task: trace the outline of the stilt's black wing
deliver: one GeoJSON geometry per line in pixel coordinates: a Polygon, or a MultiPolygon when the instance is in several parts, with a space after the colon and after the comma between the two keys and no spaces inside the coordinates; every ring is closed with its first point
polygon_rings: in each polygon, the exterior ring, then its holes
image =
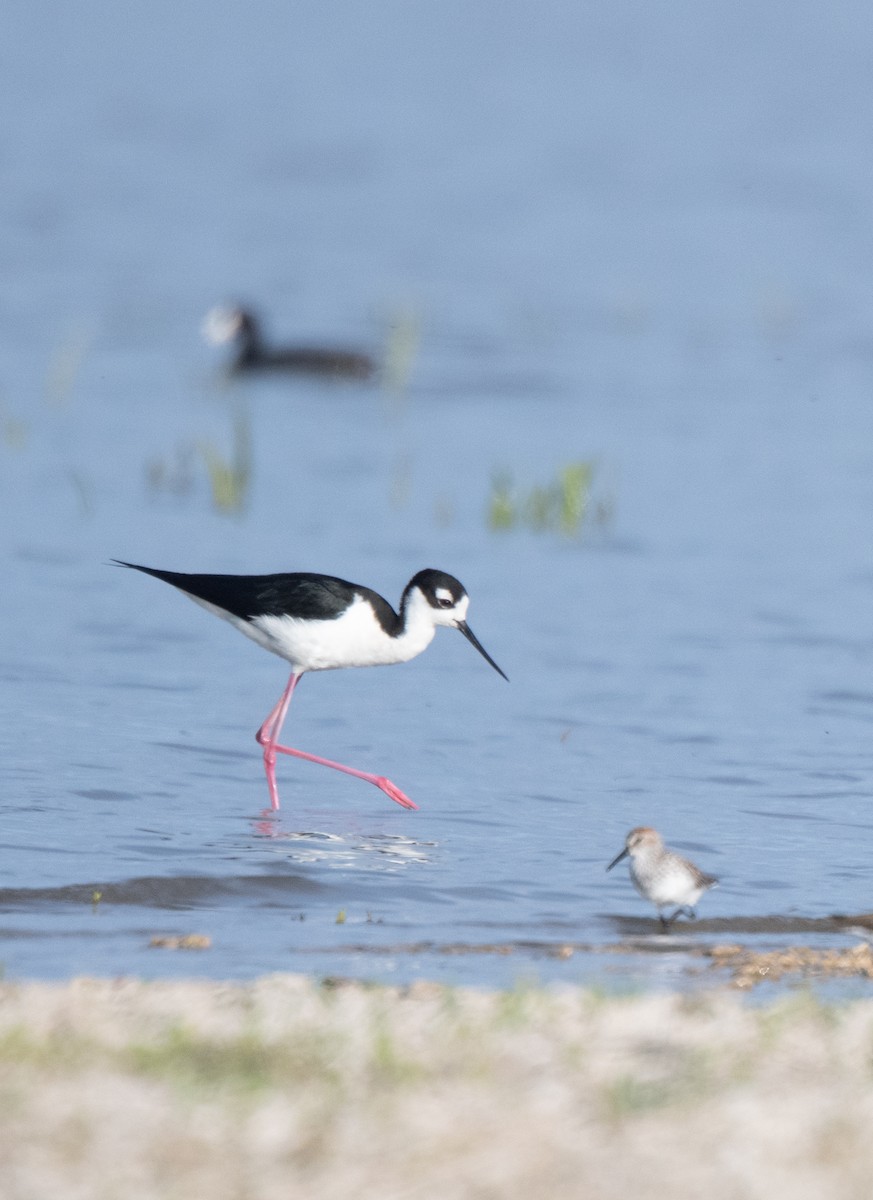
{"type": "Polygon", "coordinates": [[[378,619],[386,630],[393,630],[397,624],[397,616],[389,604],[374,591],[335,577],[308,573],[286,573],[257,576],[182,573],[151,568],[115,559],[119,564],[145,573],[168,583],[196,599],[212,605],[242,620],[250,620],[255,617],[288,615],[304,619],[331,620],[341,615],[357,595],[373,604],[378,619]]]}

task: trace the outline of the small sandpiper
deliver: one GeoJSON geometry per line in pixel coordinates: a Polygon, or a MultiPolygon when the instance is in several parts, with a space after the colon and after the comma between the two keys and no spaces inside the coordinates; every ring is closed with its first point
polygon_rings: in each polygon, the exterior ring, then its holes
{"type": "Polygon", "coordinates": [[[678,915],[683,912],[692,919],[696,916],[695,907],[703,893],[717,884],[718,879],[701,871],[696,865],[665,846],[662,837],[654,828],[638,827],[631,830],[627,836],[624,848],[605,869],[610,870],[626,857],[630,857],[630,877],[638,893],[657,907],[662,929],[667,930],[678,915]],[[664,915],[663,908],[678,906],[669,918],[664,915]]]}

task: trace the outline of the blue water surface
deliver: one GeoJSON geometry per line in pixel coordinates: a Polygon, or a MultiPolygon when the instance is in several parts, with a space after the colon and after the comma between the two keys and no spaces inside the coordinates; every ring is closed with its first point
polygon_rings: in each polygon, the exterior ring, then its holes
{"type": "Polygon", "coordinates": [[[0,959],[9,978],[125,973],[248,978],[272,970],[501,984],[523,978],[676,983],[688,960],[681,947],[729,937],[731,920],[784,921],[868,912],[873,758],[873,251],[869,7],[843,4],[840,18],[812,3],[544,5],[263,4],[252,10],[221,1],[131,6],[10,5],[4,21],[0,308],[0,704],[0,959]],[[512,681],[508,687],[460,637],[443,630],[422,658],[389,670],[334,672],[304,678],[285,729],[290,744],[391,776],[421,807],[406,813],[368,785],[296,760],[278,763],[282,810],[270,815],[255,731],[285,686],[286,667],[160,583],[109,565],[116,557],[182,571],[323,571],[371,585],[396,604],[409,576],[428,565],[457,574],[471,593],[470,625],[512,681]],[[198,328],[210,305],[240,299],[260,310],[272,336],[364,347],[388,363],[381,383],[228,377],[198,328]],[[621,954],[628,917],[655,939],[656,925],[622,870],[603,870],[636,824],[648,824],[722,880],[673,954],[621,954]],[[530,524],[529,498],[575,462],[592,470],[588,510],[572,532],[530,524]],[[207,463],[242,467],[236,508],[222,509],[207,463]],[[151,949],[152,936],[195,932],[212,939],[201,954],[151,949]],[[495,487],[513,490],[516,526],[499,531],[488,517],[495,487]]]}

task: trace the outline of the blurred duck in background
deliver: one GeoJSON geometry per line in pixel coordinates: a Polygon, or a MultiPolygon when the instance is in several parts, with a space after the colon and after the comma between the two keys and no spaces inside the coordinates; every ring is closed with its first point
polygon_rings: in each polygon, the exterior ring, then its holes
{"type": "Polygon", "coordinates": [[[370,355],[361,351],[337,347],[302,345],[271,346],[264,341],[259,320],[251,310],[238,306],[213,308],[204,318],[201,328],[204,338],[212,345],[233,344],[236,353],[228,365],[231,373],[254,371],[282,371],[319,376],[330,379],[369,379],[376,374],[376,363],[370,355]]]}

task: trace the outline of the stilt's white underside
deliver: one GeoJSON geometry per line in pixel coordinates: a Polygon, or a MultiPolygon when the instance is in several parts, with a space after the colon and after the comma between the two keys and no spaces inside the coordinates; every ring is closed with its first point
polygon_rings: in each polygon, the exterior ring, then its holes
{"type": "Polygon", "coordinates": [[[431,642],[435,632],[434,613],[421,594],[415,590],[408,600],[404,632],[394,637],[386,633],[377,620],[370,605],[360,596],[339,616],[328,620],[314,620],[287,616],[259,616],[249,620],[241,619],[208,602],[192,597],[200,605],[228,622],[259,645],[288,661],[297,672],[393,664],[407,661],[421,653],[431,642]]]}

